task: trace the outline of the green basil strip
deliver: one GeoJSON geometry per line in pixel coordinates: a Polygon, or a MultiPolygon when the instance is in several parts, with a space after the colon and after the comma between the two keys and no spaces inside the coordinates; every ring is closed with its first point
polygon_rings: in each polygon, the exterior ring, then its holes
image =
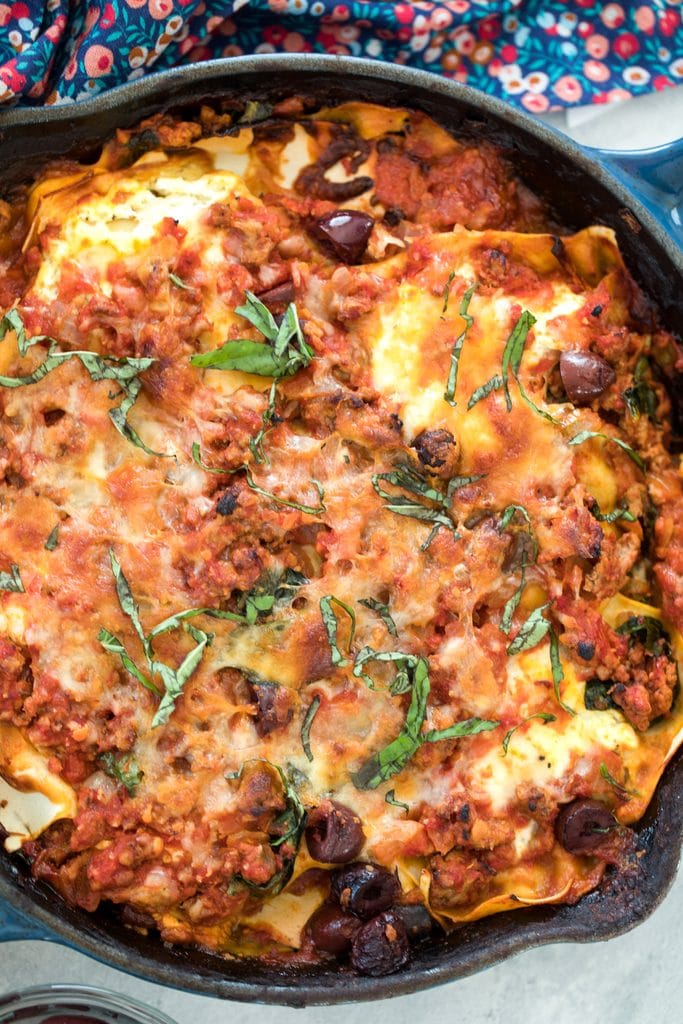
{"type": "MultiPolygon", "coordinates": [[[[459,311],[459,315],[465,321],[465,327],[453,344],[450,361],[450,366],[444,398],[451,407],[456,407],[455,397],[460,357],[465,339],[474,322],[468,311],[475,288],[474,284],[464,292],[459,311]]],[[[444,303],[443,314],[447,311],[449,289],[452,278],[449,277],[444,303]]]]}
{"type": "Polygon", "coordinates": [[[179,277],[175,274],[169,271],[169,281],[177,288],[183,290],[193,290],[192,286],[187,284],[179,277]]]}
{"type": "Polygon", "coordinates": [[[655,423],[659,401],[657,393],[644,378],[649,368],[649,363],[647,357],[641,356],[636,363],[632,385],[624,391],[622,396],[626,403],[630,414],[633,419],[638,419],[642,413],[647,416],[655,423]]]}
{"type": "Polygon", "coordinates": [[[412,686],[412,679],[410,673],[417,664],[417,656],[398,651],[379,652],[368,646],[364,646],[358,653],[354,661],[353,675],[358,678],[362,678],[367,687],[372,690],[381,689],[373,679],[364,671],[364,667],[368,662],[373,661],[396,664],[397,674],[388,687],[393,696],[409,691],[412,686]]]}
{"type": "Polygon", "coordinates": [[[584,430],[578,433],[568,440],[569,446],[575,446],[581,444],[587,440],[594,439],[601,439],[613,443],[622,449],[639,468],[644,471],[646,467],[645,463],[641,456],[625,442],[619,438],[600,432],[584,430]]]}
{"type": "Polygon", "coordinates": [[[262,426],[254,437],[249,439],[249,448],[257,464],[263,464],[268,462],[263,446],[264,439],[271,426],[272,422],[276,414],[276,407],[277,387],[275,379],[270,389],[266,407],[262,415],[262,426]]]}
{"type": "Polygon", "coordinates": [[[641,796],[640,791],[629,789],[623,784],[617,781],[612,775],[604,762],[601,762],[599,772],[602,778],[611,785],[619,792],[625,795],[638,797],[641,796]]]}
{"type": "Polygon", "coordinates": [[[29,345],[23,321],[17,309],[13,308],[4,314],[0,322],[0,341],[4,340],[7,333],[11,331],[15,332],[19,351],[22,356],[25,355],[29,345]]]}
{"type": "Polygon", "coordinates": [[[504,386],[504,378],[500,375],[495,375],[486,382],[475,390],[472,394],[467,405],[467,409],[470,410],[480,401],[488,397],[493,392],[498,390],[504,386]]]}
{"type": "Polygon", "coordinates": [[[144,773],[140,771],[134,757],[129,755],[117,760],[113,752],[109,751],[101,755],[98,759],[104,772],[124,786],[132,797],[136,789],[141,783],[144,773]]]}
{"type": "Polygon", "coordinates": [[[10,573],[0,572],[0,591],[24,593],[25,591],[20,574],[19,566],[15,564],[11,564],[10,573]]]}
{"type": "MultiPolygon", "coordinates": [[[[25,355],[29,347],[40,342],[50,342],[45,360],[31,374],[17,377],[0,376],[0,386],[12,388],[35,384],[61,364],[73,358],[78,358],[93,382],[108,380],[116,382],[121,388],[123,399],[119,406],[108,411],[113,425],[126,441],[142,449],[148,455],[162,457],[174,457],[155,451],[147,446],[128,422],[127,416],[136,401],[142,386],[137,374],[149,368],[156,360],[152,358],[117,358],[86,351],[57,352],[57,340],[42,335],[28,340],[18,314],[15,310],[10,312],[16,314],[11,320],[10,327],[16,331],[21,355],[25,355]],[[17,330],[20,322],[22,330],[17,330]]],[[[4,332],[0,329],[0,341],[9,328],[5,327],[4,332]]]]}
{"type": "Polygon", "coordinates": [[[422,742],[420,732],[426,716],[427,704],[430,688],[428,664],[425,658],[419,657],[414,668],[411,701],[403,728],[397,737],[384,748],[372,756],[351,776],[354,786],[360,790],[374,789],[402,770],[419,748],[422,742]]]}
{"type": "Polygon", "coordinates": [[[332,664],[339,667],[347,666],[348,660],[340,652],[337,642],[338,623],[332,607],[333,602],[349,616],[351,623],[351,630],[349,640],[349,653],[352,647],[356,625],[356,616],[352,608],[333,595],[326,595],[320,599],[320,609],[323,622],[326,630],[328,642],[331,652],[332,664]]]}
{"type": "Polygon", "coordinates": [[[510,369],[517,380],[518,373],[528,333],[531,328],[536,323],[536,319],[528,310],[524,310],[514,326],[508,338],[503,352],[502,365],[502,375],[507,409],[509,413],[513,407],[509,389],[508,377],[510,369]]]}
{"type": "Polygon", "coordinates": [[[44,545],[45,549],[49,551],[53,551],[57,548],[59,541],[59,528],[60,524],[58,523],[51,531],[44,545]]]}
{"type": "Polygon", "coordinates": [[[189,363],[203,369],[236,370],[261,376],[278,378],[290,375],[293,371],[290,359],[286,356],[277,356],[270,345],[247,339],[235,339],[227,342],[217,349],[192,356],[189,363]]]}
{"type": "Polygon", "coordinates": [[[577,713],[561,699],[561,685],[564,680],[564,672],[560,657],[558,637],[554,629],[550,628],[550,659],[555,698],[562,709],[569,714],[573,716],[577,713]]]}
{"type": "Polygon", "coordinates": [[[284,499],[256,485],[248,467],[245,464],[242,468],[244,469],[248,486],[257,493],[281,505],[298,510],[305,514],[318,516],[326,512],[326,507],[324,504],[324,499],[325,493],[324,489],[318,480],[311,478],[311,482],[318,494],[319,498],[319,506],[313,506],[307,505],[293,501],[284,499]]]}
{"type": "Polygon", "coordinates": [[[631,513],[625,501],[624,501],[617,507],[608,513],[602,513],[596,500],[590,509],[590,512],[597,521],[602,522],[613,523],[620,520],[631,522],[637,521],[637,517],[631,513]]]}
{"type": "Polygon", "coordinates": [[[520,602],[526,583],[526,564],[524,563],[521,570],[521,577],[520,582],[516,590],[506,603],[503,612],[500,625],[500,629],[505,635],[509,635],[512,627],[514,614],[520,602]]]}
{"type": "Polygon", "coordinates": [[[235,313],[247,320],[266,338],[272,342],[278,337],[278,326],[273,316],[267,306],[257,298],[255,294],[247,290],[245,304],[236,308],[235,313]]]}
{"type": "Polygon", "coordinates": [[[555,715],[547,713],[538,712],[529,716],[510,729],[505,735],[502,742],[503,752],[503,756],[507,756],[510,741],[514,733],[525,724],[535,719],[539,719],[545,723],[553,722],[557,720],[555,715]]]}
{"type": "Polygon", "coordinates": [[[105,628],[103,626],[98,633],[97,638],[103,649],[112,654],[118,655],[125,669],[147,689],[160,698],[161,692],[155,684],[141,671],[133,660],[127,653],[123,644],[118,638],[105,628]]]}
{"type": "Polygon", "coordinates": [[[320,696],[316,695],[313,699],[306,712],[302,725],[300,734],[302,746],[307,758],[311,763],[314,759],[310,744],[310,732],[313,721],[319,709],[321,702],[320,696]]]}
{"type": "Polygon", "coordinates": [[[424,734],[423,740],[430,743],[453,739],[471,736],[498,728],[500,725],[500,721],[484,720],[475,717],[453,724],[452,726],[439,730],[431,730],[424,734]]]}
{"type": "Polygon", "coordinates": [[[398,637],[398,630],[387,605],[374,598],[367,598],[365,599],[360,599],[358,603],[377,613],[380,617],[385,625],[391,636],[398,637]]]}
{"type": "Polygon", "coordinates": [[[390,789],[385,795],[385,802],[390,805],[397,807],[404,810],[408,813],[410,809],[408,804],[395,798],[395,789],[390,789]]]}
{"type": "Polygon", "coordinates": [[[441,319],[443,320],[448,309],[451,286],[453,281],[457,275],[457,271],[451,271],[448,276],[444,290],[442,311],[441,312],[441,319]]]}
{"type": "Polygon", "coordinates": [[[543,613],[549,606],[548,602],[532,612],[522,625],[516,637],[508,646],[506,650],[510,656],[536,647],[547,634],[551,628],[550,622],[544,617],[543,613]]]}
{"type": "Polygon", "coordinates": [[[186,624],[185,628],[195,641],[196,645],[186,656],[180,666],[175,670],[160,662],[155,662],[154,667],[161,677],[165,686],[165,691],[150,726],[154,729],[168,721],[187,682],[201,662],[205,648],[211,643],[213,636],[195,628],[191,624],[186,624]]]}
{"type": "Polygon", "coordinates": [[[526,521],[528,525],[531,525],[531,520],[528,512],[523,506],[516,504],[509,504],[503,511],[499,524],[499,531],[502,532],[509,526],[516,514],[520,514],[526,521]]]}
{"type": "Polygon", "coordinates": [[[202,461],[200,444],[198,442],[194,442],[192,446],[192,456],[193,460],[200,468],[209,473],[219,475],[231,475],[241,470],[244,467],[240,466],[235,469],[228,469],[214,468],[209,466],[202,461]]]}

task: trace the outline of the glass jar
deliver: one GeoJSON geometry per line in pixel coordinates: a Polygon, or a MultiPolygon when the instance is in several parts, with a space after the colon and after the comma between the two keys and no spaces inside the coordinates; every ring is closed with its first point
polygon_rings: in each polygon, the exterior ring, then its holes
{"type": "Polygon", "coordinates": [[[29,988],[0,996],[0,1024],[87,1024],[176,1024],[164,1014],[133,999],[114,992],[87,986],[58,984],[29,988]]]}

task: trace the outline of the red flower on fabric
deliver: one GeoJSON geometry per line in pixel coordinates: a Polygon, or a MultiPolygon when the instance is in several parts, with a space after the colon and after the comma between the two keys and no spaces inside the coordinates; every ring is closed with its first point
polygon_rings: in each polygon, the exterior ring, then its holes
{"type": "Polygon", "coordinates": [[[518,51],[516,47],[511,44],[505,44],[500,51],[500,56],[505,63],[511,63],[515,62],[518,56],[518,51]]]}
{"type": "Polygon", "coordinates": [[[638,39],[633,33],[628,32],[618,35],[613,44],[613,50],[616,54],[624,59],[634,56],[640,49],[640,44],[638,39]]]}
{"type": "Polygon", "coordinates": [[[12,65],[12,61],[10,63],[0,67],[0,79],[5,85],[16,93],[22,90],[26,84],[26,80],[25,76],[21,74],[12,65]]]}
{"type": "Polygon", "coordinates": [[[24,3],[17,2],[11,5],[10,9],[12,17],[18,20],[24,18],[29,18],[30,14],[29,7],[24,3]]]}
{"type": "Polygon", "coordinates": [[[100,22],[100,27],[106,29],[114,27],[116,20],[116,15],[112,3],[107,3],[104,8],[100,22]]]}
{"type": "Polygon", "coordinates": [[[500,20],[498,16],[490,16],[483,19],[479,24],[477,32],[478,36],[483,40],[488,41],[492,41],[496,39],[500,36],[502,30],[500,20]]]}
{"type": "Polygon", "coordinates": [[[676,31],[681,21],[681,17],[675,10],[668,10],[659,14],[659,21],[660,29],[665,36],[672,36],[676,31]]]}
{"type": "Polygon", "coordinates": [[[394,11],[397,21],[403,24],[410,24],[413,20],[414,16],[414,12],[410,3],[399,3],[394,6],[394,11]]]}
{"type": "Polygon", "coordinates": [[[653,85],[656,90],[660,91],[668,87],[674,86],[674,82],[665,75],[656,75],[653,80],[653,85]]]}
{"type": "Polygon", "coordinates": [[[281,45],[286,35],[286,30],[280,26],[274,25],[264,27],[263,32],[263,36],[264,40],[276,46],[281,45]]]}

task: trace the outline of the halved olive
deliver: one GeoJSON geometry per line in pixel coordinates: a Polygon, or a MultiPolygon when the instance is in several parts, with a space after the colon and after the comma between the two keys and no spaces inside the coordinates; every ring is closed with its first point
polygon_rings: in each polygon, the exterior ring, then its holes
{"type": "Polygon", "coordinates": [[[570,401],[576,405],[583,405],[588,404],[603,393],[616,379],[615,371],[609,363],[600,356],[594,353],[583,351],[568,351],[562,353],[560,359],[560,373],[565,390],[570,401]]]}
{"type": "Polygon", "coordinates": [[[331,895],[338,900],[340,906],[362,918],[367,919],[389,908],[400,894],[400,887],[397,877],[386,869],[369,863],[357,862],[334,873],[331,888],[331,895]]]}
{"type": "Polygon", "coordinates": [[[335,801],[326,800],[309,812],[305,835],[310,855],[319,861],[335,864],[347,863],[357,857],[363,845],[365,837],[362,828],[360,818],[349,808],[335,801]]]}
{"type": "Polygon", "coordinates": [[[600,846],[606,834],[617,826],[616,820],[607,806],[598,801],[590,799],[578,799],[563,807],[555,823],[555,832],[558,842],[570,853],[580,855],[589,854],[600,846]]]}
{"type": "Polygon", "coordinates": [[[338,906],[328,903],[322,905],[309,919],[306,926],[312,941],[318,950],[335,954],[342,953],[350,948],[353,938],[362,925],[359,919],[350,914],[345,912],[338,906]]]}
{"type": "Polygon", "coordinates": [[[406,963],[409,958],[409,943],[406,929],[401,919],[393,911],[386,911],[374,917],[359,929],[353,940],[351,951],[351,961],[354,968],[360,973],[375,977],[387,975],[396,971],[406,963]]]}

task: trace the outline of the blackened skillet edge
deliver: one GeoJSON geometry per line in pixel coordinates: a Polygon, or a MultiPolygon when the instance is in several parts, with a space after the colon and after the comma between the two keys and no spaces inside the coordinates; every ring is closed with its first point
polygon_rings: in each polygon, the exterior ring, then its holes
{"type": "MultiPolygon", "coordinates": [[[[660,308],[664,325],[683,335],[683,253],[643,208],[608,172],[568,140],[499,101],[424,72],[352,58],[262,55],[193,65],[128,84],[78,106],[0,112],[0,188],[5,190],[33,173],[47,156],[90,153],[118,127],[126,127],[161,109],[177,109],[231,94],[267,101],[302,92],[324,104],[352,99],[420,108],[457,133],[489,138],[509,150],[527,185],[548,198],[559,219],[573,228],[599,222],[615,228],[626,260],[635,277],[660,308]]],[[[608,876],[600,887],[573,907],[547,907],[497,915],[459,928],[449,936],[416,947],[411,963],[399,974],[383,978],[358,977],[336,965],[288,972],[253,960],[228,960],[199,951],[167,946],[126,929],[108,907],[91,915],[65,905],[48,887],[32,880],[21,857],[0,856],[0,897],[64,942],[106,963],[150,981],[216,997],[299,1007],[385,998],[410,993],[474,973],[526,949],[559,941],[592,941],[620,935],[645,919],[663,899],[675,876],[683,829],[683,753],[668,768],[637,834],[643,854],[631,878],[608,876]]]]}

